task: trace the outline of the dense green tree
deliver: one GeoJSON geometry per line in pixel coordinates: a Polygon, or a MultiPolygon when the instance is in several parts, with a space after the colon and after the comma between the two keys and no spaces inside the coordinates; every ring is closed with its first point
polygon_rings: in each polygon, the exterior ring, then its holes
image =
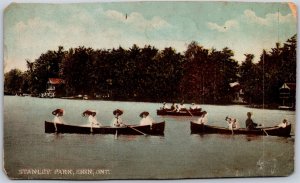
{"type": "Polygon", "coordinates": [[[45,92],[47,86],[48,78],[56,78],[60,77],[59,72],[60,74],[60,65],[65,53],[62,46],[59,46],[58,51],[48,51],[45,53],[41,54],[41,56],[33,62],[31,62],[27,61],[28,72],[28,77],[30,77],[30,82],[29,82],[31,87],[30,90],[31,92],[36,94],[40,93],[45,92]]]}
{"type": "Polygon", "coordinates": [[[23,74],[19,69],[13,69],[8,72],[4,74],[4,93],[11,94],[17,94],[22,92],[23,74]]]}
{"type": "Polygon", "coordinates": [[[255,103],[260,103],[259,101],[263,100],[262,99],[262,73],[259,69],[257,65],[253,63],[254,55],[252,54],[245,54],[245,61],[241,64],[240,69],[240,81],[239,79],[240,84],[243,89],[244,93],[244,100],[249,102],[250,103],[254,102],[255,103]]]}
{"type": "Polygon", "coordinates": [[[110,49],[102,49],[96,50],[84,47],[70,48],[67,52],[60,46],[57,51],[48,51],[32,62],[26,59],[28,70],[23,73],[17,69],[5,74],[5,92],[15,93],[19,91],[38,94],[45,92],[48,78],[57,77],[64,79],[66,94],[70,96],[79,94],[99,97],[112,100],[162,101],[173,102],[194,102],[220,104],[229,103],[233,100],[233,93],[229,84],[238,80],[244,90],[244,100],[250,103],[280,103],[279,88],[284,82],[296,82],[296,35],[286,41],[282,46],[278,44],[268,52],[264,50],[258,63],[253,63],[254,55],[245,53],[246,58],[240,67],[234,59],[234,52],[226,46],[223,50],[207,49],[196,42],[190,43],[183,55],[177,52],[174,48],[170,47],[160,50],[148,44],[141,48],[134,44],[129,50],[121,47],[110,49]]]}
{"type": "Polygon", "coordinates": [[[62,61],[61,68],[61,74],[65,81],[67,95],[90,94],[94,92],[95,88],[94,79],[93,77],[95,73],[93,70],[93,61],[92,57],[93,51],[91,48],[79,47],[74,49],[71,48],[65,55],[62,61]]]}
{"type": "Polygon", "coordinates": [[[285,83],[296,83],[296,35],[287,40],[282,46],[278,43],[268,52],[264,49],[257,64],[252,63],[253,55],[246,55],[246,60],[241,64],[240,71],[241,77],[240,81],[245,92],[245,100],[250,103],[257,103],[261,104],[274,103],[280,104],[280,99],[279,88],[285,83]]]}
{"type": "Polygon", "coordinates": [[[230,102],[233,98],[229,83],[237,81],[237,76],[238,64],[233,58],[233,51],[226,47],[222,51],[218,51],[214,49],[210,51],[204,48],[197,43],[196,42],[192,42],[185,53],[184,74],[181,85],[181,90],[183,95],[186,100],[191,101],[196,101],[204,103],[223,103],[230,102]]]}

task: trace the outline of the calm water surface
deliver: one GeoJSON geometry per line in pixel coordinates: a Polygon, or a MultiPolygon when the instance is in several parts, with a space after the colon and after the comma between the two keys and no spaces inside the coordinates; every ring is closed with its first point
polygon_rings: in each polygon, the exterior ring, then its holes
{"type": "MultiPolygon", "coordinates": [[[[217,177],[258,176],[285,176],[291,174],[294,169],[294,136],[289,138],[268,136],[264,137],[257,137],[241,135],[220,135],[216,134],[200,135],[190,135],[190,120],[198,119],[194,117],[164,117],[155,115],[161,104],[155,103],[70,100],[58,99],[45,99],[26,97],[4,96],[4,148],[5,168],[8,176],[18,178],[55,178],[68,179],[72,178],[95,179],[157,178],[161,179],[170,178],[194,178],[217,177]],[[44,121],[53,119],[51,112],[57,108],[64,108],[66,112],[64,119],[67,124],[84,124],[88,122],[80,114],[87,109],[96,109],[98,120],[108,126],[113,118],[112,111],[117,108],[124,109],[123,120],[129,124],[136,124],[140,121],[139,113],[145,110],[157,121],[166,121],[165,137],[151,136],[119,136],[116,140],[113,135],[44,134],[44,121]],[[54,171],[58,169],[71,169],[75,171],[82,169],[92,169],[96,171],[100,169],[109,170],[109,174],[96,174],[90,175],[86,174],[42,175],[20,174],[19,169],[50,169],[54,171]]],[[[274,126],[285,117],[295,126],[295,112],[288,111],[253,109],[236,105],[224,106],[202,105],[202,108],[208,112],[209,123],[218,126],[227,126],[224,120],[227,115],[236,117],[240,121],[241,127],[245,127],[246,114],[249,110],[254,113],[253,118],[255,122],[264,124],[266,126],[274,126]]],[[[291,133],[294,134],[294,127],[291,133]]]]}

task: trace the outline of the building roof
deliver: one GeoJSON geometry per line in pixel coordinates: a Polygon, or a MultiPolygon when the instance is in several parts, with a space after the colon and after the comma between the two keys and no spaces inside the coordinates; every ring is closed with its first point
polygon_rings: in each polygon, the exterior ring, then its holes
{"type": "Polygon", "coordinates": [[[296,90],[296,83],[284,83],[281,87],[280,89],[287,89],[292,90],[296,90]]]}
{"type": "Polygon", "coordinates": [[[234,83],[229,83],[230,87],[233,87],[240,86],[239,82],[232,82],[234,83]]]}
{"type": "Polygon", "coordinates": [[[59,78],[49,78],[48,82],[51,84],[55,84],[53,85],[58,84],[64,84],[64,80],[59,78]]]}

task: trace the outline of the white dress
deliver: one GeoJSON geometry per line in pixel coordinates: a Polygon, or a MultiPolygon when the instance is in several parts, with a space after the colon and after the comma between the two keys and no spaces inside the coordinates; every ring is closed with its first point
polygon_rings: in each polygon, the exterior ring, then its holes
{"type": "Polygon", "coordinates": [[[96,117],[95,117],[91,115],[90,114],[88,118],[89,124],[91,127],[98,127],[102,126],[100,122],[97,121],[96,117]]]}
{"type": "Polygon", "coordinates": [[[185,105],[184,104],[180,105],[182,104],[179,104],[177,110],[178,113],[180,110],[186,109],[185,105]]]}
{"type": "Polygon", "coordinates": [[[53,120],[54,124],[55,123],[63,124],[64,123],[61,117],[57,115],[56,114],[53,120]]]}
{"type": "Polygon", "coordinates": [[[119,117],[114,117],[112,121],[112,125],[110,126],[116,127],[120,127],[124,126],[123,121],[122,123],[122,119],[119,115],[119,117]]]}
{"type": "Polygon", "coordinates": [[[141,119],[140,124],[141,126],[148,125],[152,125],[154,122],[154,120],[149,116],[146,117],[141,119]]]}
{"type": "Polygon", "coordinates": [[[208,123],[207,113],[205,116],[201,116],[197,121],[198,124],[204,124],[204,125],[208,123]]]}
{"type": "Polygon", "coordinates": [[[277,126],[279,127],[286,128],[287,124],[288,123],[284,123],[282,122],[278,125],[277,126]]]}

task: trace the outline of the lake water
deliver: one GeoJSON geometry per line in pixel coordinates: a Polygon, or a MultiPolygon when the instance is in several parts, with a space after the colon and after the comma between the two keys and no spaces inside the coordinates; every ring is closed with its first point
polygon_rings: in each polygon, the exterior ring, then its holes
{"type": "MultiPolygon", "coordinates": [[[[9,176],[15,178],[41,178],[70,179],[74,178],[83,179],[140,179],[195,178],[218,177],[286,176],[292,173],[294,169],[294,136],[288,138],[268,136],[254,137],[242,135],[221,135],[217,134],[197,135],[190,135],[190,120],[196,120],[196,117],[166,117],[156,115],[156,110],[162,105],[158,103],[104,101],[92,101],[57,99],[44,99],[28,97],[4,96],[4,168],[9,176]],[[143,111],[149,111],[151,116],[157,121],[166,121],[165,136],[128,136],[122,135],[115,139],[113,135],[44,134],[44,121],[53,119],[52,111],[57,108],[64,108],[66,112],[64,121],[69,124],[84,124],[88,121],[80,115],[85,109],[93,109],[97,111],[97,118],[105,125],[110,125],[113,110],[119,108],[124,110],[123,119],[128,124],[138,124],[140,119],[138,115],[143,111]],[[49,174],[44,173],[45,169],[50,170],[49,174]]],[[[285,118],[295,126],[295,112],[289,111],[253,109],[238,105],[221,106],[209,105],[202,105],[203,110],[208,111],[208,123],[219,126],[227,126],[224,120],[227,115],[236,117],[240,121],[241,127],[245,127],[246,113],[249,111],[253,112],[253,120],[266,126],[274,126],[285,118]]],[[[294,128],[292,128],[292,136],[294,133],[294,128]]]]}

